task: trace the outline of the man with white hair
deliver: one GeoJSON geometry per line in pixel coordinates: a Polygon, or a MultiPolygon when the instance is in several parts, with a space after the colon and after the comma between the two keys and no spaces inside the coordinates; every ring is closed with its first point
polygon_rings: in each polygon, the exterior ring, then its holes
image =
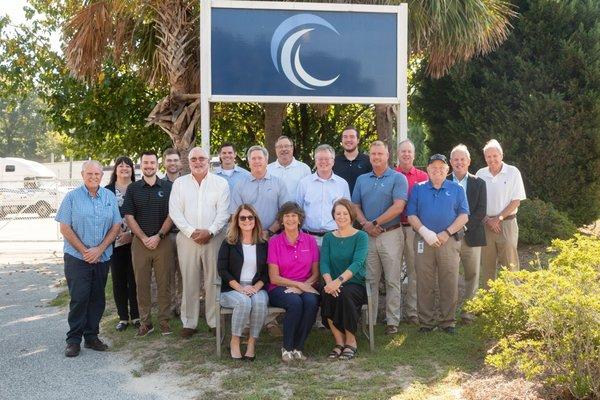
{"type": "Polygon", "coordinates": [[[481,261],[481,273],[483,280],[484,288],[488,288],[488,280],[496,278],[497,264],[507,267],[512,270],[518,270],[520,266],[517,252],[518,236],[518,226],[516,218],[520,202],[526,198],[524,186],[520,171],[516,167],[503,163],[503,150],[497,140],[491,139],[483,148],[484,156],[488,166],[479,170],[476,175],[486,181],[487,201],[487,215],[484,219],[487,245],[482,248],[481,261]]]}
{"type": "Polygon", "coordinates": [[[181,318],[183,326],[181,337],[188,338],[196,333],[200,309],[201,288],[204,288],[205,312],[208,326],[213,330],[216,326],[215,303],[215,288],[213,284],[217,276],[216,267],[218,249],[221,243],[219,236],[229,218],[229,186],[227,180],[209,172],[209,157],[201,147],[194,147],[188,154],[190,174],[179,178],[174,182],[169,202],[170,217],[179,230],[176,240],[182,274],[183,292],[181,307],[181,318]]]}
{"type": "MultiPolygon", "coordinates": [[[[452,167],[452,173],[448,175],[447,179],[455,182],[462,186],[466,194],[470,212],[465,234],[461,241],[460,258],[464,271],[465,289],[464,300],[467,301],[473,297],[479,286],[479,279],[481,255],[481,246],[487,245],[483,220],[486,216],[487,198],[485,181],[468,172],[471,160],[469,151],[465,145],[459,144],[453,148],[450,154],[450,163],[452,167]]],[[[461,311],[461,321],[467,324],[473,320],[473,315],[461,311]]]]}
{"type": "Polygon", "coordinates": [[[63,200],[56,215],[55,220],[60,223],[60,231],[64,238],[64,269],[70,297],[68,320],[70,330],[67,334],[65,354],[66,358],[79,356],[82,337],[85,341],[84,346],[97,351],[104,351],[109,347],[98,338],[100,321],[105,308],[105,287],[109,270],[109,264],[113,249],[112,244],[120,230],[121,222],[117,199],[111,191],[100,186],[103,173],[102,165],[90,159],[83,164],[81,173],[84,184],[68,193],[63,200]]]}
{"type": "Polygon", "coordinates": [[[314,152],[316,172],[302,179],[298,185],[296,196],[296,201],[300,207],[304,209],[306,216],[303,227],[304,231],[314,236],[320,246],[323,236],[328,232],[336,229],[337,225],[333,219],[331,211],[335,201],[341,198],[345,198],[350,199],[349,185],[344,179],[333,173],[332,169],[334,164],[335,152],[331,145],[323,144],[317,147],[314,152]]]}

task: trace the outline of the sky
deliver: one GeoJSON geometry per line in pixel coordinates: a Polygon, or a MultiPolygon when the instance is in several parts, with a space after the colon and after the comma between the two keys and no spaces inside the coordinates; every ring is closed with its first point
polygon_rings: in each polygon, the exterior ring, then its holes
{"type": "MultiPolygon", "coordinates": [[[[23,7],[29,3],[27,0],[0,0],[0,15],[7,15],[10,17],[12,25],[17,25],[26,22],[25,15],[23,9],[23,7]]],[[[56,33],[51,36],[50,40],[52,49],[60,52],[60,33],[56,33]]]]}

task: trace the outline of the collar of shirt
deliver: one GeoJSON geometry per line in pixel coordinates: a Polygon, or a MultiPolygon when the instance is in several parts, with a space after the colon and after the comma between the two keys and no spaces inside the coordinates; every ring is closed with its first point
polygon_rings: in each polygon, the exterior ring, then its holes
{"type": "Polygon", "coordinates": [[[327,182],[328,181],[336,181],[340,178],[332,172],[331,171],[331,176],[327,179],[320,178],[317,172],[314,172],[312,175],[312,180],[315,181],[327,182]]]}
{"type": "MultiPolygon", "coordinates": [[[[215,168],[214,171],[215,174],[219,174],[223,173],[224,169],[220,166],[219,166],[215,168]]],[[[233,169],[234,173],[237,172],[241,172],[241,168],[237,165],[235,165],[233,169]]]]}
{"type": "Polygon", "coordinates": [[[285,245],[291,247],[295,247],[297,246],[304,241],[304,236],[308,234],[305,233],[301,230],[299,230],[298,238],[297,239],[295,243],[296,244],[291,244],[288,240],[288,238],[284,231],[280,232],[283,237],[283,241],[285,245]]]}
{"type": "Polygon", "coordinates": [[[296,167],[299,163],[295,158],[296,157],[293,157],[291,163],[286,166],[281,165],[279,162],[279,160],[276,160],[273,164],[274,167],[282,169],[287,169],[296,167]]]}
{"type": "Polygon", "coordinates": [[[266,180],[270,180],[271,178],[271,174],[267,171],[265,175],[261,178],[260,179],[255,177],[254,175],[250,174],[250,180],[253,181],[262,180],[262,179],[266,180]]]}
{"type": "Polygon", "coordinates": [[[452,173],[452,180],[457,183],[462,185],[462,184],[467,182],[468,176],[468,174],[464,174],[466,175],[462,178],[464,179],[458,179],[454,173],[452,173]]]}
{"type": "Polygon", "coordinates": [[[374,171],[371,171],[369,174],[370,177],[380,178],[382,177],[386,177],[392,174],[392,173],[396,173],[394,170],[389,167],[386,167],[388,168],[384,171],[382,175],[378,176],[376,175],[374,171]]]}
{"type": "MultiPolygon", "coordinates": [[[[157,185],[161,187],[165,181],[162,179],[158,178],[158,176],[156,176],[156,180],[154,185],[149,185],[146,180],[142,177],[141,181],[143,182],[141,186],[145,186],[152,187],[157,185]]],[[[166,180],[169,182],[171,181],[166,180]]]]}
{"type": "Polygon", "coordinates": [[[442,189],[447,189],[449,184],[447,179],[444,179],[440,188],[438,189],[434,187],[430,179],[423,185],[427,185],[429,189],[438,191],[442,189]]]}
{"type": "Polygon", "coordinates": [[[88,188],[84,185],[81,185],[81,189],[88,197],[93,198],[100,198],[102,194],[101,191],[101,189],[105,189],[106,188],[100,187],[98,188],[96,192],[96,196],[93,196],[90,192],[88,188]]]}
{"type": "Polygon", "coordinates": [[[491,178],[497,177],[499,175],[508,173],[507,172],[507,170],[506,163],[502,162],[502,166],[500,172],[496,175],[495,176],[493,175],[492,174],[489,167],[485,167],[483,171],[483,173],[491,178]]]}

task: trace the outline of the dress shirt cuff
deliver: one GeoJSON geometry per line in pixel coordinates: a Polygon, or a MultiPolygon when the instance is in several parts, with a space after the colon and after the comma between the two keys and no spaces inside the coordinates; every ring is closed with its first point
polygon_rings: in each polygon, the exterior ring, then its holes
{"type": "Polygon", "coordinates": [[[184,227],[180,228],[180,230],[186,237],[191,238],[192,235],[195,229],[193,227],[187,226],[188,227],[184,227]]]}

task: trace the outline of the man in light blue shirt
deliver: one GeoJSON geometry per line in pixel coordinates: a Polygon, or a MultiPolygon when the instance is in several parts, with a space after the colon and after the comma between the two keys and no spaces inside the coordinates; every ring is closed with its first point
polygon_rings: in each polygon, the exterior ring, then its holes
{"type": "Polygon", "coordinates": [[[386,283],[386,334],[396,334],[401,317],[401,283],[402,271],[401,266],[404,243],[404,236],[401,227],[400,216],[407,201],[408,183],[404,175],[395,171],[388,166],[389,152],[386,143],[379,141],[371,143],[369,155],[373,171],[358,177],[352,195],[352,201],[357,207],[357,220],[369,235],[369,246],[367,260],[367,273],[371,281],[372,292],[375,294],[373,308],[375,321],[377,316],[379,283],[383,271],[386,283]]]}
{"type": "Polygon", "coordinates": [[[344,179],[334,174],[332,170],[334,164],[335,152],[333,148],[326,143],[317,147],[314,153],[316,168],[316,172],[304,178],[299,182],[296,197],[296,201],[305,212],[306,216],[303,227],[306,232],[314,236],[320,246],[323,237],[327,232],[333,230],[337,227],[332,215],[332,208],[335,201],[341,198],[345,198],[350,199],[349,185],[344,179]]]}
{"type": "Polygon", "coordinates": [[[121,220],[116,197],[112,192],[100,186],[103,173],[102,165],[95,161],[85,161],[82,167],[83,185],[67,193],[60,206],[55,219],[60,225],[60,231],[64,238],[64,261],[65,275],[71,299],[68,320],[70,330],[67,334],[65,356],[72,357],[79,355],[82,336],[85,340],[84,347],[103,352],[108,347],[98,338],[100,321],[105,308],[105,287],[109,269],[109,261],[112,254],[112,244],[120,230],[121,220]]]}
{"type": "Polygon", "coordinates": [[[234,145],[230,143],[223,143],[219,152],[219,157],[221,165],[215,168],[213,173],[227,180],[231,193],[236,184],[250,175],[249,171],[241,167],[236,164],[236,154],[234,145]]]}

